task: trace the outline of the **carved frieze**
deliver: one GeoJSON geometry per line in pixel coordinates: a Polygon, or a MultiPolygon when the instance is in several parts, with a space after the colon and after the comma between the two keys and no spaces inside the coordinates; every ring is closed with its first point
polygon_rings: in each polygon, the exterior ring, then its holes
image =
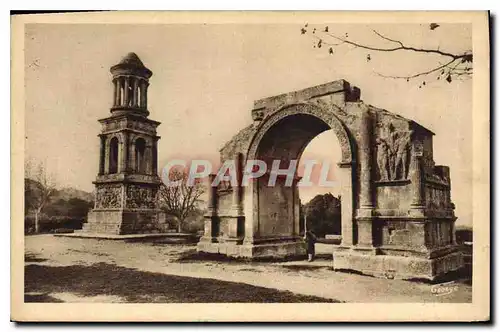
{"type": "Polygon", "coordinates": [[[156,207],[156,197],[157,199],[156,190],[153,188],[134,185],[128,185],[126,193],[126,207],[131,208],[147,208],[152,209],[156,207]]]}
{"type": "Polygon", "coordinates": [[[426,203],[429,208],[442,209],[451,208],[451,205],[449,189],[445,188],[440,188],[432,186],[426,186],[426,203]]]}
{"type": "Polygon", "coordinates": [[[96,192],[96,208],[100,209],[115,208],[120,208],[121,206],[122,190],[120,185],[106,185],[97,187],[96,192]]]}
{"type": "Polygon", "coordinates": [[[265,112],[265,108],[260,108],[258,109],[253,109],[252,112],[252,119],[255,121],[260,121],[264,118],[265,112]]]}
{"type": "Polygon", "coordinates": [[[156,131],[154,127],[147,123],[140,122],[136,121],[130,121],[128,122],[127,123],[127,128],[147,133],[152,135],[156,134],[156,131]]]}
{"type": "Polygon", "coordinates": [[[232,191],[232,189],[231,182],[227,180],[221,180],[219,184],[217,190],[220,191],[232,191]]]}
{"type": "Polygon", "coordinates": [[[155,126],[148,123],[138,121],[128,120],[123,119],[118,121],[112,121],[103,123],[102,132],[112,132],[127,129],[135,130],[152,135],[156,135],[156,130],[155,126]]]}
{"type": "Polygon", "coordinates": [[[158,182],[158,178],[154,175],[142,174],[131,174],[127,176],[127,180],[141,182],[155,183],[158,182]]]}
{"type": "Polygon", "coordinates": [[[103,124],[103,131],[106,132],[119,130],[125,128],[125,120],[121,120],[119,121],[113,121],[107,122],[103,124]]]}

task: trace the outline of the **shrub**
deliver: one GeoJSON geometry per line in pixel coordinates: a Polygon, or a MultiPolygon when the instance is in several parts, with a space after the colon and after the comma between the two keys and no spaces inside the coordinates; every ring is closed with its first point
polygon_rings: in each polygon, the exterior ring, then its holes
{"type": "MultiPolygon", "coordinates": [[[[53,216],[49,217],[45,215],[41,215],[39,220],[40,232],[43,233],[52,233],[59,229],[72,230],[81,229],[86,219],[81,217],[63,216],[53,216]]],[[[34,216],[25,216],[25,233],[30,234],[34,232],[35,228],[35,220],[34,216]]]]}

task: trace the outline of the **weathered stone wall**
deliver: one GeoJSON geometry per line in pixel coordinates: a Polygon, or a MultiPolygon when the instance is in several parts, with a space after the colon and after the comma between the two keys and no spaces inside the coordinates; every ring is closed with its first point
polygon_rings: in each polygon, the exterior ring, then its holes
{"type": "Polygon", "coordinates": [[[358,88],[349,86],[350,85],[346,80],[340,80],[331,82],[316,86],[275,96],[259,99],[254,102],[254,109],[262,109],[265,117],[270,110],[277,109],[286,104],[293,104],[299,102],[323,98],[324,100],[336,105],[343,106],[346,102],[359,100],[360,92],[358,88]]]}
{"type": "Polygon", "coordinates": [[[426,245],[430,248],[437,248],[453,244],[453,235],[454,237],[453,231],[454,227],[453,226],[454,220],[445,219],[443,220],[438,220],[434,222],[427,225],[427,232],[426,245]]]}
{"type": "Polygon", "coordinates": [[[214,236],[221,237],[229,233],[229,223],[231,219],[229,216],[231,215],[232,201],[232,190],[230,189],[218,190],[218,204],[217,202],[218,210],[218,215],[220,216],[219,221],[219,226],[217,232],[215,232],[214,236]]]}
{"type": "Polygon", "coordinates": [[[380,215],[390,216],[397,215],[407,215],[412,199],[412,190],[409,180],[401,183],[378,185],[375,190],[376,192],[376,207],[380,215]]]}
{"type": "Polygon", "coordinates": [[[385,253],[389,253],[397,255],[405,255],[405,253],[400,251],[403,249],[422,249],[425,244],[425,227],[424,223],[413,223],[406,220],[387,220],[383,221],[378,221],[382,226],[380,244],[383,248],[385,245],[385,253]],[[401,250],[397,250],[389,251],[392,249],[396,249],[396,248],[401,250]]]}
{"type": "Polygon", "coordinates": [[[222,216],[225,215],[229,215],[231,211],[232,203],[232,190],[225,190],[223,191],[218,191],[218,214],[222,216]]]}
{"type": "Polygon", "coordinates": [[[442,210],[451,208],[450,207],[451,202],[450,197],[450,189],[443,186],[439,186],[432,184],[426,183],[425,188],[425,197],[426,207],[430,209],[442,210]]]}
{"type": "Polygon", "coordinates": [[[222,162],[233,159],[237,152],[242,153],[245,157],[251,140],[256,131],[257,125],[251,124],[239,132],[228,141],[220,151],[220,157],[222,162]]]}
{"type": "Polygon", "coordinates": [[[276,186],[272,187],[267,186],[267,183],[262,185],[259,192],[259,236],[288,236],[293,235],[294,227],[294,206],[293,187],[284,187],[283,183],[279,184],[279,178],[276,186]]]}

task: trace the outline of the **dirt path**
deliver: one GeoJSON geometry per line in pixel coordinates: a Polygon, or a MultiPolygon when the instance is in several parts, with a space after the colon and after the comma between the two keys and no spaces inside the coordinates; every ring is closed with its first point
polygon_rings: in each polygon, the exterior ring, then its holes
{"type": "MultiPolygon", "coordinates": [[[[247,296],[253,291],[244,287],[252,286],[308,296],[345,302],[470,302],[472,298],[471,285],[458,283],[458,290],[447,295],[437,296],[432,292],[432,285],[400,280],[388,280],[347,273],[335,272],[319,264],[313,267],[287,263],[255,263],[204,261],[196,260],[195,246],[169,245],[157,245],[145,243],[129,243],[117,241],[55,237],[48,235],[26,236],[27,264],[50,267],[79,266],[89,267],[99,263],[170,277],[174,276],[198,279],[196,287],[203,289],[200,279],[221,281],[231,283],[230,292],[247,296]]],[[[285,295],[266,295],[280,302],[288,296],[292,298],[292,294],[285,295]]],[[[116,298],[99,298],[99,301],[113,302],[116,298]]],[[[62,298],[67,300],[70,295],[66,294],[62,298]]],[[[95,297],[103,294],[91,293],[95,297]]],[[[245,299],[239,297],[240,302],[245,299]]]]}

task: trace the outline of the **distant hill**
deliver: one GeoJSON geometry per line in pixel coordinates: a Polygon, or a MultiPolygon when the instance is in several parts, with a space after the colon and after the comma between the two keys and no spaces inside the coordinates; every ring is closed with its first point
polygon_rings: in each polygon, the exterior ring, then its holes
{"type": "Polygon", "coordinates": [[[94,194],[85,191],[70,187],[67,187],[62,189],[58,190],[55,196],[58,199],[62,199],[67,200],[73,198],[77,198],[90,202],[94,200],[94,194]]]}
{"type": "MultiPolygon", "coordinates": [[[[56,189],[56,193],[52,197],[50,201],[55,202],[61,199],[66,200],[66,201],[72,198],[77,198],[91,203],[94,199],[94,194],[85,191],[70,187],[60,189],[56,189]]],[[[25,190],[32,190],[36,191],[39,186],[38,182],[34,180],[26,178],[25,181],[25,190]]]]}

